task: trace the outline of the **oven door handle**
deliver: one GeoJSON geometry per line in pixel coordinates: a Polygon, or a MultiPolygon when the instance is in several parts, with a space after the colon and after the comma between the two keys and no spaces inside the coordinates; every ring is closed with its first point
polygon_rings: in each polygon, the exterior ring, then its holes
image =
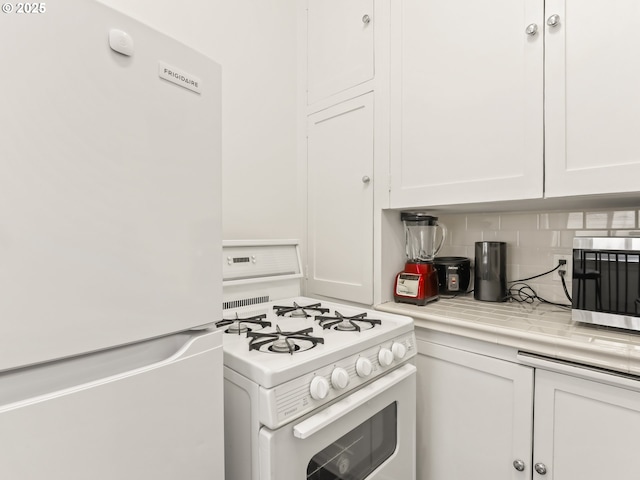
{"type": "Polygon", "coordinates": [[[417,370],[415,366],[411,364],[407,364],[387,374],[370,384],[353,393],[293,427],[294,436],[300,439],[305,439],[333,423],[373,399],[378,395],[401,382],[412,375],[414,375],[417,370]]]}

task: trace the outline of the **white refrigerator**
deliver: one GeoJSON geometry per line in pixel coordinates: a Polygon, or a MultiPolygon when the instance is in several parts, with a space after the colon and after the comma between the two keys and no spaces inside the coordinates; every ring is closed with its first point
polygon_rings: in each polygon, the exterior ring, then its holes
{"type": "Polygon", "coordinates": [[[221,263],[220,67],[205,56],[142,24],[93,0],[61,0],[33,4],[4,3],[0,15],[0,374],[0,478],[15,480],[108,480],[223,479],[222,406],[222,353],[220,333],[205,327],[221,317],[221,263]]]}

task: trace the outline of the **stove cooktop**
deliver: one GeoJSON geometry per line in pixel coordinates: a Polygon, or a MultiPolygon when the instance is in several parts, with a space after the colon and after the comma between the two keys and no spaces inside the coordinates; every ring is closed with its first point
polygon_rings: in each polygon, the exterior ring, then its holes
{"type": "Polygon", "coordinates": [[[218,322],[218,328],[224,329],[224,365],[265,388],[270,388],[313,371],[351,355],[391,340],[403,334],[414,331],[412,318],[377,311],[301,297],[296,297],[262,304],[225,310],[222,321],[218,322]]]}

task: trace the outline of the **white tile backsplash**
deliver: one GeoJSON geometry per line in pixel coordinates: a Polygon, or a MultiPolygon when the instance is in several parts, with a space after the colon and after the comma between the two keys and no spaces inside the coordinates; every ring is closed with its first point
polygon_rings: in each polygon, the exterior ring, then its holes
{"type": "Polygon", "coordinates": [[[586,227],[593,229],[605,229],[609,227],[610,221],[610,216],[611,212],[586,212],[586,227]]]}
{"type": "Polygon", "coordinates": [[[611,228],[618,229],[631,229],[636,228],[636,211],[614,211],[612,213],[611,228]]]}
{"type": "Polygon", "coordinates": [[[538,215],[539,221],[539,228],[541,229],[572,230],[584,228],[584,212],[553,212],[551,213],[541,213],[538,215]]]}
{"type": "Polygon", "coordinates": [[[492,215],[485,215],[477,214],[479,215],[467,216],[466,218],[467,230],[495,230],[499,229],[500,225],[500,216],[496,214],[492,215]]]}
{"type": "Polygon", "coordinates": [[[533,230],[538,230],[538,214],[505,214],[500,216],[500,229],[506,231],[533,230]]]}
{"type": "MultiPolygon", "coordinates": [[[[628,209],[617,210],[581,211],[489,214],[439,214],[439,222],[445,224],[448,230],[447,240],[439,255],[466,256],[474,260],[474,245],[477,240],[507,241],[508,280],[512,281],[536,275],[547,271],[554,267],[553,256],[557,254],[571,254],[574,236],[640,236],[640,211],[628,209]]],[[[527,282],[542,297],[551,301],[568,303],[561,282],[553,279],[554,275],[550,274],[527,282]]],[[[568,287],[571,292],[571,283],[569,278],[568,287]]]]}
{"type": "Polygon", "coordinates": [[[636,228],[636,211],[630,211],[626,210],[624,211],[588,212],[585,214],[586,218],[586,228],[597,229],[632,229],[636,228]]]}

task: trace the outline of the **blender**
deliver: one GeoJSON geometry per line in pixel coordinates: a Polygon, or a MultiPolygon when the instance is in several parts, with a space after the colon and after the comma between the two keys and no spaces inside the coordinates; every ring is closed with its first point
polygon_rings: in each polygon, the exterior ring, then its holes
{"type": "Polygon", "coordinates": [[[443,245],[446,234],[446,229],[443,224],[438,224],[438,218],[421,212],[401,212],[401,219],[404,225],[405,239],[405,248],[407,260],[403,271],[397,274],[395,282],[394,295],[395,302],[409,303],[422,306],[430,302],[438,299],[438,277],[437,270],[434,264],[434,258],[443,245]],[[440,229],[439,241],[436,240],[440,229]]]}

